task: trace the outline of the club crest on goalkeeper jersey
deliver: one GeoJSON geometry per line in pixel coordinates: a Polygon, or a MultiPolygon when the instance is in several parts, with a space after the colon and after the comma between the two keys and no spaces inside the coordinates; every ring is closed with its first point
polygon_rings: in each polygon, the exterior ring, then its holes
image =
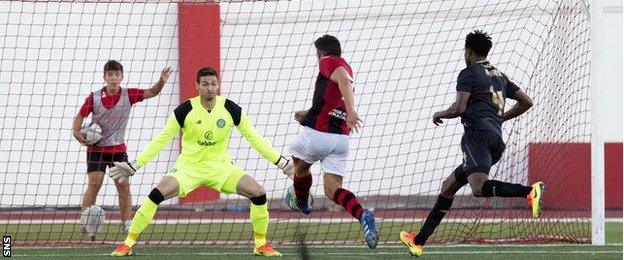
{"type": "Polygon", "coordinates": [[[279,160],[280,155],[272,146],[253,126],[249,117],[243,112],[241,107],[232,101],[220,96],[216,96],[216,104],[212,111],[206,110],[202,105],[199,97],[192,98],[179,105],[168,118],[165,126],[161,133],[153,139],[137,158],[137,162],[143,166],[152,159],[182,130],[181,145],[181,152],[176,163],[189,167],[210,167],[218,164],[231,162],[231,158],[228,152],[228,147],[232,128],[236,127],[243,137],[266,159],[274,163],[279,160]]]}

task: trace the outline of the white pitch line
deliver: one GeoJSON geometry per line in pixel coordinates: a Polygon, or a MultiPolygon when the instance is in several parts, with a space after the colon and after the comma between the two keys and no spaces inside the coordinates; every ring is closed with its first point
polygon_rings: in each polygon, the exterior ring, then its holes
{"type": "MultiPolygon", "coordinates": [[[[503,244],[505,245],[497,244],[458,244],[436,245],[428,245],[427,248],[438,248],[442,249],[447,248],[461,248],[465,247],[470,248],[488,248],[507,247],[511,248],[516,247],[520,248],[535,247],[601,247],[616,246],[621,247],[623,244],[609,243],[602,246],[597,246],[590,244],[562,244],[554,243],[552,244],[503,244]]],[[[310,243],[307,247],[312,249],[337,248],[364,248],[366,245],[347,245],[325,246],[318,245],[323,241],[305,241],[310,243]]],[[[83,246],[55,246],[51,247],[47,246],[35,246],[33,247],[22,247],[25,249],[65,249],[86,248],[83,246]]],[[[190,248],[197,245],[180,243],[180,241],[173,241],[166,244],[170,245],[183,246],[180,248],[190,248]]],[[[397,242],[396,244],[384,244],[380,245],[380,248],[405,248],[405,246],[397,242]]],[[[235,245],[228,245],[229,248],[235,248],[246,249],[250,247],[252,241],[239,241],[242,243],[249,243],[249,246],[235,245]]],[[[161,246],[155,244],[145,245],[139,242],[139,246],[144,246],[144,248],[150,248],[156,246],[161,246]]],[[[206,245],[207,248],[226,245],[227,244],[216,244],[206,245]]],[[[281,247],[292,248],[297,246],[292,244],[283,245],[281,247]]],[[[120,241],[107,241],[112,245],[117,243],[120,241]]],[[[105,245],[98,245],[94,248],[101,248],[105,245]]]]}
{"type": "MultiPolygon", "coordinates": [[[[464,251],[426,252],[425,255],[468,255],[497,254],[524,254],[531,255],[538,254],[542,255],[547,254],[552,254],[556,255],[561,254],[565,255],[572,254],[619,254],[623,252],[611,250],[607,251],[581,251],[577,250],[573,251],[524,251],[512,250],[510,251],[464,251]]],[[[156,253],[137,254],[137,256],[251,256],[251,253],[246,253],[226,252],[220,253],[198,252],[196,253],[170,253],[154,254],[156,253]]],[[[308,255],[313,256],[367,256],[390,255],[408,255],[408,252],[369,252],[329,253],[321,253],[309,252],[308,255]]],[[[26,257],[67,257],[72,256],[76,257],[101,256],[109,256],[109,254],[46,254],[42,255],[28,254],[22,255],[13,255],[17,257],[21,256],[26,257]]],[[[299,256],[299,254],[293,253],[285,253],[284,256],[299,256]]]]}
{"type": "MultiPolygon", "coordinates": [[[[513,223],[525,222],[530,223],[554,223],[559,222],[563,223],[580,222],[590,222],[590,219],[582,218],[557,218],[548,219],[516,218],[512,219],[502,218],[486,218],[480,219],[450,218],[444,219],[444,223],[496,223],[498,222],[513,223]]],[[[155,224],[237,224],[250,223],[250,219],[221,219],[217,221],[213,219],[158,219],[151,222],[155,224]]],[[[298,218],[272,218],[269,223],[358,223],[352,218],[298,218]]],[[[42,220],[30,220],[18,220],[0,221],[0,224],[79,224],[79,219],[64,219],[42,220]]],[[[378,218],[376,222],[402,222],[404,223],[425,221],[421,218],[378,218]]],[[[608,218],[605,222],[617,222],[621,223],[623,219],[615,218],[608,218]]],[[[120,220],[108,220],[104,223],[115,224],[120,223],[120,220]]]]}

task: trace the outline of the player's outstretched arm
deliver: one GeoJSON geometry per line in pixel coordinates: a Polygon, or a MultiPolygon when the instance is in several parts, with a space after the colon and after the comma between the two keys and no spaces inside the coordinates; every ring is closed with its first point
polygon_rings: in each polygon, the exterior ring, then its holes
{"type": "Polygon", "coordinates": [[[130,162],[114,162],[115,166],[110,169],[109,173],[110,177],[122,183],[124,183],[138,170],[143,167],[160,153],[166,146],[170,144],[172,140],[177,134],[181,128],[176,119],[175,114],[171,114],[167,120],[166,124],[162,131],[154,138],[150,142],[144,150],[138,155],[134,161],[130,162]]]}
{"type": "Polygon", "coordinates": [[[157,96],[161,91],[164,86],[164,85],[168,80],[172,70],[170,67],[165,67],[161,72],[159,80],[155,83],[154,83],[152,87],[146,90],[144,93],[143,99],[148,99],[157,96]]]}
{"type": "Polygon", "coordinates": [[[465,112],[470,95],[470,92],[458,91],[456,95],[456,100],[448,109],[437,112],[433,115],[433,123],[437,125],[444,123],[441,119],[446,118],[455,118],[462,115],[465,112]]]}
{"type": "Polygon", "coordinates": [[[516,117],[519,116],[524,113],[533,106],[533,102],[528,95],[521,90],[519,90],[514,93],[513,100],[514,98],[517,102],[512,108],[503,113],[503,120],[506,121],[516,117]]]}

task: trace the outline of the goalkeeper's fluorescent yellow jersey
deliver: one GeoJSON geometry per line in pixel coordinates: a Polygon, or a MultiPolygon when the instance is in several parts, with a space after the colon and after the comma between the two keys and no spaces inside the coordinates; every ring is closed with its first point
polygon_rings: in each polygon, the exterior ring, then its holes
{"type": "Polygon", "coordinates": [[[144,166],[161,152],[182,129],[181,153],[176,161],[176,165],[195,168],[200,167],[206,167],[211,168],[219,164],[232,162],[228,150],[228,146],[232,128],[236,127],[243,137],[265,158],[274,164],[279,160],[280,155],[273,147],[253,126],[250,119],[237,104],[221,96],[216,96],[216,103],[212,111],[209,112],[202,106],[199,95],[186,101],[177,107],[169,117],[163,130],[154,138],[150,142],[144,150],[135,158],[139,165],[144,166]]]}

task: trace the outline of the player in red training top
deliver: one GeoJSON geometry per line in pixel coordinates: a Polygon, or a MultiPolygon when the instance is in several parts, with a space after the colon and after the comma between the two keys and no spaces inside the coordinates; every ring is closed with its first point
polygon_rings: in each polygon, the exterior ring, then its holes
{"type": "MultiPolygon", "coordinates": [[[[119,85],[123,79],[123,66],[115,60],[109,60],[104,66],[104,79],[106,84],[103,88],[93,92],[87,97],[79,112],[74,119],[72,131],[74,138],[87,147],[88,185],[83,197],[81,207],[83,211],[96,203],[96,197],[102,184],[105,173],[107,167],[112,167],[114,161],[127,161],[125,138],[125,132],[132,106],[136,103],[157,96],[161,91],[168,79],[172,70],[168,67],[162,70],[159,80],[150,89],[123,88],[119,85]],[[92,124],[98,124],[102,131],[102,138],[95,144],[87,145],[86,135],[81,129],[84,119],[92,113],[92,124]]],[[[119,197],[122,231],[127,234],[130,223],[132,205],[129,182],[115,182],[119,197]]],[[[80,230],[85,233],[85,225],[80,230]]]]}
{"type": "Polygon", "coordinates": [[[304,127],[290,146],[290,150],[295,167],[294,184],[295,196],[287,192],[286,202],[291,209],[307,214],[311,213],[311,206],[308,201],[309,191],[312,184],[312,177],[309,169],[313,163],[320,161],[322,170],[324,174],[324,191],[326,196],[341,206],[362,224],[366,241],[369,248],[374,248],[378,245],[379,236],[375,226],[375,222],[373,212],[363,208],[354,194],[348,190],[342,188],[342,181],[345,174],[349,150],[348,136],[351,130],[357,131],[361,126],[361,121],[355,109],[353,83],[353,73],[351,67],[341,56],[341,48],[339,40],[335,37],[330,35],[324,35],[313,42],[316,48],[320,71],[317,77],[312,106],[309,110],[295,111],[295,119],[304,127]]]}

